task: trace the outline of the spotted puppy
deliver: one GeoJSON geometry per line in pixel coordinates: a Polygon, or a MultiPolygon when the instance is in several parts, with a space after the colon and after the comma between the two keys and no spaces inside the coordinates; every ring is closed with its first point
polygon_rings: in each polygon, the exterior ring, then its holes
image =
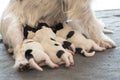
{"type": "Polygon", "coordinates": [[[66,23],[62,24],[60,23],[56,25],[53,29],[54,33],[56,33],[56,35],[68,40],[70,42],[74,44],[76,48],[76,52],[79,53],[83,54],[85,56],[93,56],[95,53],[95,51],[89,52],[92,50],[100,51],[104,51],[106,49],[104,48],[103,48],[97,45],[93,40],[89,39],[87,39],[87,37],[81,33],[72,29],[72,27],[66,23]]]}
{"type": "MultiPolygon", "coordinates": [[[[31,67],[32,67],[40,71],[43,71],[43,69],[38,65],[42,64],[50,66],[51,68],[55,68],[59,66],[58,65],[53,63],[50,59],[48,55],[45,53],[43,48],[40,43],[30,39],[25,39],[27,40],[24,40],[23,44],[21,46],[17,51],[17,54],[22,54],[24,58],[26,58],[28,61],[31,67]]],[[[18,63],[19,65],[19,60],[15,60],[17,61],[14,66],[15,67],[19,67],[18,63]]]]}
{"type": "Polygon", "coordinates": [[[45,50],[45,51],[54,63],[59,64],[61,64],[65,63],[67,68],[68,66],[69,68],[69,66],[74,64],[74,62],[72,54],[65,50],[60,43],[55,40],[55,36],[56,37],[52,30],[50,30],[52,29],[44,26],[43,26],[43,28],[39,30],[35,33],[35,35],[33,39],[41,43],[41,44],[45,50]]]}

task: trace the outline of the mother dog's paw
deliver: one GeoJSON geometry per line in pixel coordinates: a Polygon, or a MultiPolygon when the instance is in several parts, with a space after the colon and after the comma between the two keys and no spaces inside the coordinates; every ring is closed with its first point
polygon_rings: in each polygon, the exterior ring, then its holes
{"type": "Polygon", "coordinates": [[[111,39],[105,35],[103,35],[101,39],[98,40],[98,42],[101,47],[105,47],[106,49],[115,48],[116,46],[115,42],[111,39]]]}
{"type": "Polygon", "coordinates": [[[14,69],[15,67],[18,71],[22,72],[23,71],[29,71],[30,69],[30,67],[28,61],[26,59],[22,59],[20,60],[16,60],[15,62],[14,69]]]}

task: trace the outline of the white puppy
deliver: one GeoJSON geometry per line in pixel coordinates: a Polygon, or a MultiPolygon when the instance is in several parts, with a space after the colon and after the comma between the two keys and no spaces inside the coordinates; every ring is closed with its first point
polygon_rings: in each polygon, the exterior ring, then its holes
{"type": "MultiPolygon", "coordinates": [[[[42,63],[43,64],[44,62],[44,65],[47,65],[51,67],[51,68],[55,68],[59,66],[58,65],[53,63],[50,59],[48,55],[45,53],[43,48],[40,43],[39,43],[35,41],[30,39],[25,39],[27,40],[24,40],[23,44],[21,46],[17,51],[16,53],[18,54],[22,54],[23,55],[22,59],[23,57],[27,59],[30,65],[30,67],[32,67],[40,71],[44,71],[43,70],[39,65],[42,63]]],[[[19,67],[19,60],[16,60],[14,67],[19,67]]],[[[14,57],[17,59],[19,58],[14,57]]]]}
{"type": "Polygon", "coordinates": [[[45,51],[54,63],[59,64],[65,63],[67,68],[68,66],[69,68],[69,66],[74,64],[73,58],[72,54],[65,50],[60,43],[55,40],[55,35],[51,29],[52,28],[48,28],[44,26],[43,27],[43,28],[39,30],[35,33],[35,35],[33,39],[41,43],[41,44],[45,50],[45,51]]]}
{"type": "Polygon", "coordinates": [[[89,39],[86,38],[85,35],[81,35],[83,34],[77,31],[73,30],[71,26],[65,23],[64,24],[63,26],[60,22],[58,25],[57,24],[53,30],[56,34],[56,35],[68,40],[69,41],[74,44],[77,49],[75,50],[80,50],[78,51],[82,53],[86,56],[92,56],[96,53],[93,51],[92,53],[88,53],[91,49],[99,51],[103,51],[106,49],[104,48],[103,48],[97,45],[93,40],[89,39]]]}

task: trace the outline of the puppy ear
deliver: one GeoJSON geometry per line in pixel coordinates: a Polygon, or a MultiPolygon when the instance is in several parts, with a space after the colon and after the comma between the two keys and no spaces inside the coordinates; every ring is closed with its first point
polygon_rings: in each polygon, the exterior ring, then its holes
{"type": "Polygon", "coordinates": [[[71,46],[71,43],[67,41],[64,41],[62,45],[64,49],[65,49],[71,46]]]}
{"type": "Polygon", "coordinates": [[[61,23],[59,23],[55,25],[55,29],[58,30],[64,29],[63,28],[63,24],[61,23]]]}
{"type": "Polygon", "coordinates": [[[63,50],[59,50],[56,54],[57,57],[59,58],[63,57],[62,56],[65,52],[63,50]]]}
{"type": "Polygon", "coordinates": [[[29,60],[34,57],[33,56],[31,53],[33,51],[30,49],[29,49],[25,51],[25,57],[28,61],[29,60]]]}

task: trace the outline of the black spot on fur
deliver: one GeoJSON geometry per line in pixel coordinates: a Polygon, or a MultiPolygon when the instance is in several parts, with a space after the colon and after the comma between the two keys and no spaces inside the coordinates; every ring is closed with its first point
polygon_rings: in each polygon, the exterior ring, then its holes
{"type": "Polygon", "coordinates": [[[88,38],[85,34],[82,34],[87,40],[88,38]]]}
{"type": "Polygon", "coordinates": [[[56,54],[57,57],[60,58],[61,58],[61,57],[65,52],[63,50],[59,50],[56,54]]]}
{"type": "Polygon", "coordinates": [[[89,52],[90,53],[94,51],[94,50],[91,49],[89,52]]]}
{"type": "Polygon", "coordinates": [[[28,61],[29,60],[32,58],[33,58],[33,57],[32,53],[31,55],[32,49],[29,49],[25,51],[25,57],[28,61]]]}
{"type": "Polygon", "coordinates": [[[51,38],[49,38],[53,41],[57,41],[55,39],[51,38]]]}
{"type": "Polygon", "coordinates": [[[47,23],[39,23],[37,27],[36,25],[36,29],[38,30],[42,29],[43,26],[48,27],[49,27],[47,23]]]}
{"type": "Polygon", "coordinates": [[[71,43],[67,41],[64,41],[62,45],[64,49],[69,49],[69,48],[71,45],[71,43]]]}
{"type": "Polygon", "coordinates": [[[56,44],[53,45],[58,46],[60,45],[56,43],[56,44]]]}
{"type": "Polygon", "coordinates": [[[67,35],[66,39],[68,39],[72,37],[75,33],[74,31],[70,31],[67,35]]]}
{"type": "Polygon", "coordinates": [[[80,48],[76,48],[76,52],[74,53],[82,53],[80,52],[84,49],[80,48]]]}
{"type": "Polygon", "coordinates": [[[81,51],[84,49],[80,48],[76,48],[76,52],[74,53],[80,54],[84,56],[86,56],[83,54],[85,53],[81,51]]]}
{"type": "Polygon", "coordinates": [[[31,27],[32,26],[26,25],[24,28],[24,38],[25,40],[28,36],[28,31],[31,31],[35,33],[37,30],[36,29],[31,27]]]}
{"type": "Polygon", "coordinates": [[[76,52],[75,53],[79,54],[85,57],[86,57],[84,52],[81,51],[84,49],[80,48],[76,48],[76,52]]]}
{"type": "Polygon", "coordinates": [[[60,30],[64,28],[62,23],[59,23],[55,25],[52,29],[55,34],[58,30],[60,30]]]}
{"type": "Polygon", "coordinates": [[[59,30],[63,29],[63,24],[61,23],[59,23],[55,25],[55,27],[58,31],[59,30]]]}
{"type": "Polygon", "coordinates": [[[36,25],[35,28],[33,28],[30,26],[26,24],[26,26],[24,26],[24,39],[27,39],[28,33],[28,31],[32,31],[34,33],[38,30],[42,29],[43,26],[50,27],[45,23],[39,23],[37,27],[36,25]]]}

